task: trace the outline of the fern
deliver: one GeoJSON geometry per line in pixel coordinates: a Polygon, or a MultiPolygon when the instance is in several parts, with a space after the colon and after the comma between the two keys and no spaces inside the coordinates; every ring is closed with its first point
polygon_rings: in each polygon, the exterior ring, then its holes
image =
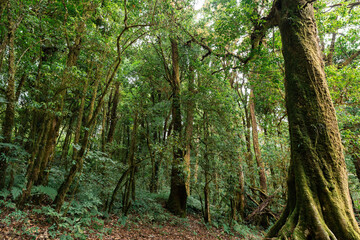
{"type": "Polygon", "coordinates": [[[37,194],[42,194],[46,195],[52,200],[54,200],[57,194],[57,190],[53,188],[48,186],[44,186],[40,185],[41,186],[37,186],[33,187],[32,192],[32,194],[36,195],[37,194]]]}
{"type": "Polygon", "coordinates": [[[11,192],[13,200],[14,200],[20,196],[22,192],[22,189],[15,187],[14,186],[11,190],[11,192]]]}
{"type": "Polygon", "coordinates": [[[3,197],[1,198],[6,199],[10,193],[8,190],[4,189],[5,190],[0,191],[0,197],[3,197]]]}

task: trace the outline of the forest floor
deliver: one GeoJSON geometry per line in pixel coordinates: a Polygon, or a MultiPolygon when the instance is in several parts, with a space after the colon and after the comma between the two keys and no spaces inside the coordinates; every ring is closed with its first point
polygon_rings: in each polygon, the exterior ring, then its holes
{"type": "Polygon", "coordinates": [[[53,221],[51,211],[46,213],[44,209],[40,210],[29,209],[21,211],[16,209],[2,206],[0,209],[0,240],[7,239],[61,239],[121,239],[125,240],[130,239],[219,239],[262,239],[261,233],[254,233],[254,230],[251,231],[246,227],[237,231],[229,228],[225,225],[219,227],[209,226],[203,223],[200,215],[190,213],[186,219],[182,219],[172,216],[166,218],[166,221],[150,221],[142,216],[133,214],[128,217],[124,218],[113,215],[107,218],[91,218],[85,227],[81,222],[86,223],[86,219],[76,218],[74,219],[66,218],[59,221],[53,221]]]}

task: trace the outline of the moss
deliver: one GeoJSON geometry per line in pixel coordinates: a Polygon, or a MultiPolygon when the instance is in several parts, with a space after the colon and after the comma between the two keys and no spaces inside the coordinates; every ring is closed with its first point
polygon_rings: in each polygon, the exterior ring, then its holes
{"type": "Polygon", "coordinates": [[[283,51],[285,62],[286,84],[286,103],[288,114],[291,145],[291,160],[289,174],[287,207],[279,220],[269,232],[267,237],[272,237],[280,239],[347,239],[360,239],[360,231],[354,217],[347,184],[347,174],[341,145],[341,141],[334,109],[327,85],[318,43],[313,11],[309,3],[304,11],[296,11],[295,7],[299,5],[301,1],[283,0],[279,23],[283,46],[283,51]],[[292,17],[301,24],[291,24],[286,20],[291,12],[297,15],[292,17]]]}

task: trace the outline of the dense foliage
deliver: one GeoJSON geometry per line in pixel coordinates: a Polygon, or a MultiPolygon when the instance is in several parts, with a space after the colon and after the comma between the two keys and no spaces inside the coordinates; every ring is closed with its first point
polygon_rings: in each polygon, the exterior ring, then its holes
{"type": "MultiPolygon", "coordinates": [[[[128,215],[137,213],[150,219],[165,216],[155,221],[166,221],[169,217],[158,203],[162,201],[171,212],[184,217],[186,213],[180,211],[183,199],[188,213],[202,214],[204,221],[210,225],[242,229],[244,225],[254,225],[265,231],[277,220],[286,202],[286,180],[290,157],[289,126],[285,104],[284,65],[280,32],[276,27],[268,30],[254,46],[254,37],[271,9],[273,1],[242,1],[206,0],[199,9],[199,3],[190,0],[174,1],[145,0],[39,1],[6,1],[0,1],[0,119],[1,123],[0,190],[0,207],[21,210],[32,208],[54,219],[54,237],[59,235],[64,227],[70,229],[69,219],[81,219],[82,227],[92,225],[92,217],[116,214],[126,221],[128,215]],[[186,197],[180,194],[186,188],[186,197]]],[[[355,210],[360,208],[359,182],[360,176],[360,97],[359,2],[318,0],[314,4],[320,43],[329,87],[336,110],[349,177],[350,189],[355,210]]],[[[70,236],[79,232],[75,228],[68,230],[70,236]]]]}

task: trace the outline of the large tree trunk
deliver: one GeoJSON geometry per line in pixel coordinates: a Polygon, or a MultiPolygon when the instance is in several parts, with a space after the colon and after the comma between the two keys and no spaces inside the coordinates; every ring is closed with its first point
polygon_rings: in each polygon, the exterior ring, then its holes
{"type": "Polygon", "coordinates": [[[179,144],[173,145],[173,159],[171,175],[171,188],[169,197],[167,203],[167,208],[176,215],[182,217],[186,217],[186,208],[187,196],[185,180],[185,176],[183,166],[183,161],[184,161],[182,149],[180,145],[181,139],[181,131],[182,125],[180,105],[180,83],[179,60],[179,56],[177,42],[175,39],[171,39],[172,57],[173,68],[172,81],[172,109],[173,127],[173,131],[174,135],[178,138],[179,144]]]}
{"type": "Polygon", "coordinates": [[[275,3],[276,13],[281,34],[285,63],[286,87],[286,102],[288,114],[291,148],[291,159],[288,180],[288,196],[286,208],[278,221],[268,233],[268,237],[274,237],[282,239],[342,239],[350,240],[360,239],[360,231],[354,216],[348,187],[347,174],[335,112],[326,81],[317,35],[317,31],[312,4],[303,0],[280,0],[275,3]]]}

